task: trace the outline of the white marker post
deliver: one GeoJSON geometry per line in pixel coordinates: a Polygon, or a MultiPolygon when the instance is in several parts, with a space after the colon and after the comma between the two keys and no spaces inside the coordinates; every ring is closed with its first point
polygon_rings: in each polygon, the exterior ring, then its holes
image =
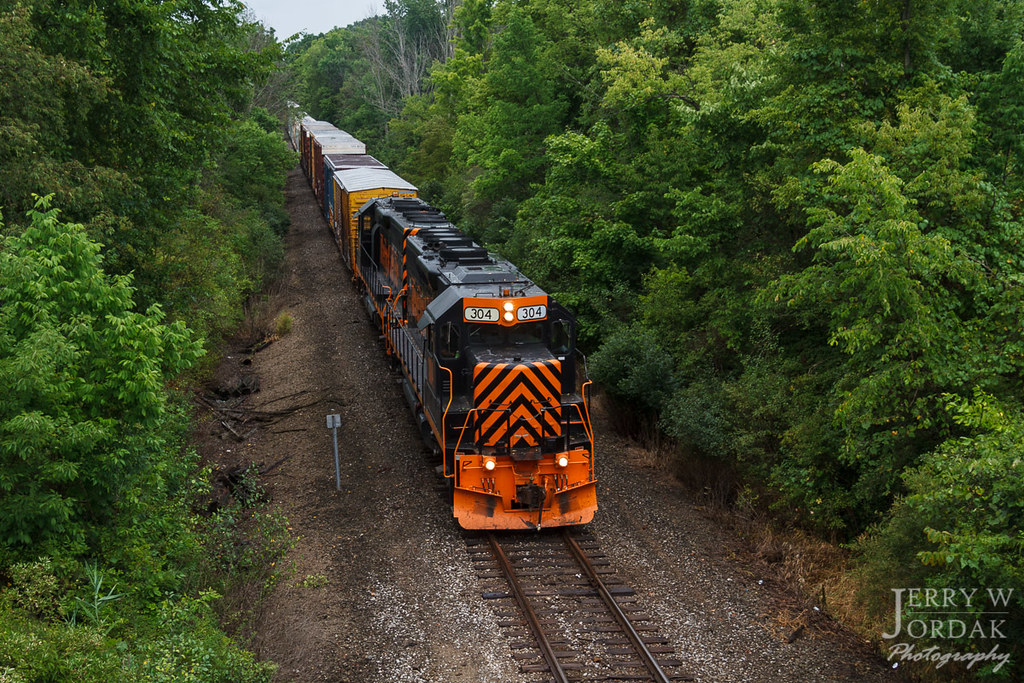
{"type": "Polygon", "coordinates": [[[338,451],[337,428],[341,426],[341,421],[340,414],[330,414],[326,416],[327,428],[332,429],[333,437],[334,458],[336,473],[336,490],[341,491],[340,476],[340,465],[338,451]]]}

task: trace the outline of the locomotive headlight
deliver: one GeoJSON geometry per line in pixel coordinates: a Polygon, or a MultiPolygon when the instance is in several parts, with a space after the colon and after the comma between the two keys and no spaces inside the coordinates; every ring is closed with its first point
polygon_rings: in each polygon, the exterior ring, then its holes
{"type": "Polygon", "coordinates": [[[484,461],[484,468],[489,471],[493,471],[496,465],[495,459],[490,458],[486,458],[484,461]]]}
{"type": "Polygon", "coordinates": [[[509,311],[504,313],[504,319],[509,322],[513,321],[514,317],[513,313],[509,311]]]}
{"type": "Polygon", "coordinates": [[[510,301],[505,301],[503,307],[506,312],[512,312],[514,308],[514,304],[510,301]]]}
{"type": "Polygon", "coordinates": [[[558,466],[564,468],[568,466],[569,460],[566,455],[563,455],[558,458],[557,462],[558,466]]]}

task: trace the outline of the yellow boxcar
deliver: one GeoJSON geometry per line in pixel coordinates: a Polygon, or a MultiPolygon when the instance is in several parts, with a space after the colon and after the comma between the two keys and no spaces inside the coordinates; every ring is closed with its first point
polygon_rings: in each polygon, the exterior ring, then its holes
{"type": "Polygon", "coordinates": [[[354,275],[357,275],[358,260],[355,256],[357,245],[357,224],[353,217],[361,206],[372,199],[391,196],[404,197],[418,197],[418,191],[416,187],[387,168],[358,168],[347,170],[341,170],[334,174],[335,186],[334,190],[336,201],[340,196],[340,205],[336,214],[336,220],[341,219],[336,233],[344,260],[348,264],[354,275]]]}

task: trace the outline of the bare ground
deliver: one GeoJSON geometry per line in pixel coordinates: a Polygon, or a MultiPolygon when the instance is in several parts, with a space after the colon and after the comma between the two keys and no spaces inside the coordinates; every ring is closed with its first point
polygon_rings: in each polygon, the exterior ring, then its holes
{"type": "MultiPolygon", "coordinates": [[[[261,391],[250,399],[255,409],[282,410],[304,405],[239,442],[211,420],[200,443],[206,460],[224,465],[280,462],[263,482],[276,506],[288,517],[296,541],[287,561],[293,568],[259,609],[252,646],[259,657],[279,663],[278,681],[367,683],[376,681],[493,682],[532,680],[520,673],[491,606],[484,603],[462,537],[447,507],[441,480],[421,441],[394,374],[383,357],[376,330],[371,326],[300,171],[289,176],[287,191],[292,224],[287,243],[286,271],[278,305],[294,318],[291,332],[255,354],[228,353],[217,372],[221,378],[250,370],[260,377],[261,391]],[[331,437],[325,417],[340,413],[341,491],[336,490],[331,437]]],[[[896,677],[868,643],[850,633],[805,598],[795,594],[771,563],[751,552],[737,536],[664,472],[647,467],[637,446],[597,424],[599,511],[591,527],[620,575],[634,588],[698,681],[884,681],[896,677]]]]}

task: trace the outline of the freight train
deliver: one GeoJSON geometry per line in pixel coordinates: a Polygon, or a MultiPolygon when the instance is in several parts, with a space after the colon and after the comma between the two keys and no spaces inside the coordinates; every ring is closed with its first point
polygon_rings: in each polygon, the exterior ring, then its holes
{"type": "Polygon", "coordinates": [[[454,518],[466,529],[535,529],[588,523],[597,509],[593,430],[587,397],[588,381],[578,382],[574,316],[511,264],[476,244],[436,209],[418,197],[418,189],[368,154],[363,143],[332,125],[300,114],[294,115],[289,128],[291,140],[342,257],[384,342],[385,351],[401,371],[403,388],[427,444],[438,454],[441,471],[450,484],[454,518]]]}

